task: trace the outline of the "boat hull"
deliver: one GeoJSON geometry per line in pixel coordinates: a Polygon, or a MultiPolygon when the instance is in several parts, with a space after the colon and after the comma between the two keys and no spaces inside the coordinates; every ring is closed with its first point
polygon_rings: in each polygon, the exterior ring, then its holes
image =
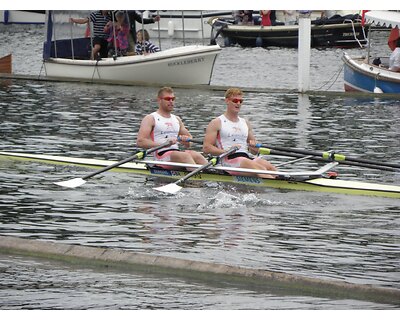
{"type": "MultiPolygon", "coordinates": [[[[214,16],[224,16],[228,18],[232,16],[232,11],[209,11],[187,10],[184,11],[180,10],[169,10],[163,11],[154,12],[153,15],[158,14],[160,17],[160,21],[156,23],[147,25],[145,26],[149,33],[151,39],[165,38],[184,39],[209,39],[211,32],[211,26],[206,23],[207,19],[214,16]]],[[[136,25],[136,30],[140,30],[142,27],[141,23],[137,22],[136,25]]]]}
{"type": "Polygon", "coordinates": [[[124,84],[139,84],[143,83],[150,84],[191,85],[206,85],[210,83],[213,69],[216,58],[221,49],[218,45],[213,46],[189,46],[162,51],[146,55],[119,57],[117,59],[109,58],[103,59],[99,61],[58,58],[50,58],[44,61],[45,76],[52,78],[80,80],[102,82],[108,82],[124,84]]]}
{"type": "Polygon", "coordinates": [[[10,53],[9,55],[2,57],[0,57],[0,73],[12,74],[12,56],[10,53]]]}
{"type": "Polygon", "coordinates": [[[0,10],[0,23],[6,24],[45,24],[45,11],[35,10],[0,10]]]}
{"type": "MultiPolygon", "coordinates": [[[[238,44],[244,47],[268,47],[272,46],[298,48],[298,25],[272,26],[253,26],[227,25],[221,29],[221,34],[224,38],[225,45],[229,45],[238,44]]],[[[367,44],[368,29],[361,26],[361,23],[340,23],[342,24],[319,25],[312,25],[311,30],[311,47],[336,47],[347,48],[363,46],[367,44]]]]}
{"type": "MultiPolygon", "coordinates": [[[[263,179],[255,177],[241,176],[233,176],[228,174],[208,171],[210,172],[199,173],[193,176],[192,180],[225,182],[260,187],[293,190],[322,192],[368,196],[374,196],[394,198],[400,198],[400,187],[380,184],[341,180],[335,179],[318,178],[299,181],[288,179],[263,179]]],[[[35,161],[57,164],[83,166],[95,168],[105,167],[117,162],[115,161],[102,160],[45,155],[40,155],[20,153],[0,152],[0,157],[12,159],[35,161]]],[[[126,172],[130,173],[175,179],[180,179],[188,173],[187,171],[177,170],[169,170],[158,167],[153,167],[149,168],[144,162],[133,162],[124,164],[119,167],[112,169],[113,171],[126,172]]]]}
{"type": "Polygon", "coordinates": [[[347,54],[345,53],[342,59],[344,63],[344,87],[345,91],[370,92],[374,92],[374,88],[379,88],[384,93],[400,93],[400,73],[389,71],[388,69],[379,67],[371,64],[365,63],[363,58],[352,58],[347,54]]]}

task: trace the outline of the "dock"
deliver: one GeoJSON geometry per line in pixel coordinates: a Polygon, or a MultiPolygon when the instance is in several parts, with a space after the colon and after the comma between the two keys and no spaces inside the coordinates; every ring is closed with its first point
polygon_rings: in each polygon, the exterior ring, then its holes
{"type": "Polygon", "coordinates": [[[312,296],[335,299],[352,299],[396,305],[400,305],[400,290],[396,289],[349,283],[344,281],[315,278],[275,271],[269,271],[267,265],[264,270],[207,262],[160,256],[151,254],[136,253],[132,250],[66,244],[50,241],[35,240],[8,236],[0,236],[0,253],[6,254],[21,255],[46,259],[62,261],[70,264],[90,267],[94,266],[112,268],[117,272],[119,270],[181,278],[209,283],[244,287],[250,290],[265,291],[275,294],[312,296]]]}

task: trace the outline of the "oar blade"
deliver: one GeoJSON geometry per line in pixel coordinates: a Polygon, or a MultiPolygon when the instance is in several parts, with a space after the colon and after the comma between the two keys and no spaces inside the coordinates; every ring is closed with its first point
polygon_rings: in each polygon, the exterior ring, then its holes
{"type": "Polygon", "coordinates": [[[173,183],[159,187],[155,188],[152,189],[166,193],[172,194],[176,194],[178,192],[183,188],[175,183],[173,183]]]}
{"type": "Polygon", "coordinates": [[[71,188],[75,188],[80,186],[86,183],[86,180],[85,180],[81,178],[73,178],[75,179],[71,179],[66,181],[56,182],[53,183],[55,184],[64,187],[71,188]]]}

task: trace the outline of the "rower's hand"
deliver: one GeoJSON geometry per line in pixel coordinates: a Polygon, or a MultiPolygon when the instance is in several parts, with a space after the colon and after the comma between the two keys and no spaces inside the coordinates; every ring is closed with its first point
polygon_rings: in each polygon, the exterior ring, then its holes
{"type": "Polygon", "coordinates": [[[179,135],[178,137],[178,141],[181,142],[189,142],[191,138],[190,136],[186,135],[179,135]]]}
{"type": "Polygon", "coordinates": [[[256,143],[256,140],[249,140],[248,145],[248,146],[253,147],[255,147],[256,143]]]}
{"type": "Polygon", "coordinates": [[[258,148],[256,146],[256,140],[249,140],[248,145],[249,151],[254,154],[258,153],[258,148]]]}
{"type": "Polygon", "coordinates": [[[169,138],[168,142],[169,140],[169,146],[176,144],[178,142],[178,138],[169,138]]]}
{"type": "Polygon", "coordinates": [[[191,137],[187,135],[179,135],[178,138],[178,142],[179,142],[185,146],[186,147],[190,147],[190,141],[191,137]]]}
{"type": "Polygon", "coordinates": [[[241,144],[234,144],[230,147],[232,148],[236,148],[237,150],[241,149],[241,144]]]}

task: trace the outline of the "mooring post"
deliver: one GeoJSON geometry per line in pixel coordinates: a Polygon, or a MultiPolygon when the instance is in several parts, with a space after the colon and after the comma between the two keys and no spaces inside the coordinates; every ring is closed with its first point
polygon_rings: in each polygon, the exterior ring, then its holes
{"type": "Polygon", "coordinates": [[[300,11],[299,19],[298,54],[298,86],[299,92],[307,92],[310,88],[310,67],[311,45],[311,20],[310,16],[312,11],[300,11]]]}

